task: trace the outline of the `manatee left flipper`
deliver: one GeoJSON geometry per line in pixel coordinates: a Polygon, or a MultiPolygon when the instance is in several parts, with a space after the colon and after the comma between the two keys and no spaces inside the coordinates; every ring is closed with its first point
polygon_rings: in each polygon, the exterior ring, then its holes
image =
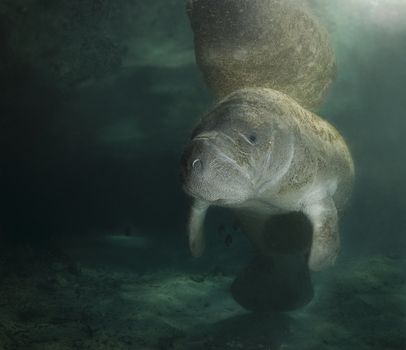
{"type": "Polygon", "coordinates": [[[313,237],[308,262],[309,268],[314,271],[319,271],[334,264],[340,249],[340,240],[338,230],[338,223],[337,210],[333,200],[331,197],[325,198],[314,203],[310,203],[304,208],[304,212],[310,220],[313,226],[313,237]]]}
{"type": "Polygon", "coordinates": [[[188,229],[189,241],[189,245],[191,252],[194,257],[200,257],[203,253],[205,245],[204,238],[204,222],[207,211],[209,206],[205,201],[195,200],[191,208],[188,229]]]}

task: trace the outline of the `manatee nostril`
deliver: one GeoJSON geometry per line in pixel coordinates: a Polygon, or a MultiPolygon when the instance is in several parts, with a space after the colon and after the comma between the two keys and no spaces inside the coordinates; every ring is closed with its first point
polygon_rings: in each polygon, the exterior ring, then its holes
{"type": "Polygon", "coordinates": [[[199,159],[195,159],[192,163],[192,169],[199,171],[200,170],[203,168],[203,164],[201,160],[199,159]]]}

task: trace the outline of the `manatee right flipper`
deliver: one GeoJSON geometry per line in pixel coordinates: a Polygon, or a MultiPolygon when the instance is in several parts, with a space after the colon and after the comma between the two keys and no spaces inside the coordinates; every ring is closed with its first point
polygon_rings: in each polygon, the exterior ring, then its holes
{"type": "Polygon", "coordinates": [[[191,252],[194,257],[200,257],[203,253],[205,245],[204,242],[204,222],[207,211],[209,206],[205,201],[195,200],[191,208],[188,229],[189,241],[189,245],[191,252]]]}
{"type": "Polygon", "coordinates": [[[309,268],[314,271],[319,271],[334,264],[340,249],[340,240],[338,230],[338,220],[336,207],[332,198],[328,197],[313,203],[311,203],[304,208],[304,212],[308,217],[312,223],[313,227],[313,237],[308,262],[309,268]]]}

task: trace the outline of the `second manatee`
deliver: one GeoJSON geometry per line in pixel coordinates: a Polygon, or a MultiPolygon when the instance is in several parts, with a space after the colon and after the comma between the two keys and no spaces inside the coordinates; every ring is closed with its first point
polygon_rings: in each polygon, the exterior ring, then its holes
{"type": "Polygon", "coordinates": [[[321,103],[335,75],[336,68],[335,59],[327,33],[302,0],[188,0],[187,9],[194,34],[196,59],[207,84],[217,97],[221,98],[241,88],[257,87],[270,88],[285,93],[294,99],[305,108],[315,110],[321,103]]]}

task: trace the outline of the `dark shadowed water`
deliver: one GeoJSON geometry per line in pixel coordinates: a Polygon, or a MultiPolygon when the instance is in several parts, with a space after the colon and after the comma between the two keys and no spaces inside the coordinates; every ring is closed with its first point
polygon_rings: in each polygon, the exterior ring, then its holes
{"type": "Polygon", "coordinates": [[[309,0],[309,4],[329,32],[337,61],[337,76],[319,113],[338,128],[348,143],[354,158],[356,178],[351,204],[340,223],[343,248],[335,267],[312,275],[314,298],[308,306],[286,313],[249,313],[234,301],[229,290],[236,275],[254,256],[253,249],[227,209],[211,209],[206,226],[207,240],[205,256],[196,260],[189,255],[186,230],[190,201],[182,190],[179,174],[180,157],[198,120],[215,102],[206,87],[194,59],[193,38],[182,0],[59,0],[0,0],[0,350],[131,349],[141,350],[184,349],[314,350],[318,349],[363,350],[406,350],[406,134],[406,3],[402,0],[309,0]]]}

